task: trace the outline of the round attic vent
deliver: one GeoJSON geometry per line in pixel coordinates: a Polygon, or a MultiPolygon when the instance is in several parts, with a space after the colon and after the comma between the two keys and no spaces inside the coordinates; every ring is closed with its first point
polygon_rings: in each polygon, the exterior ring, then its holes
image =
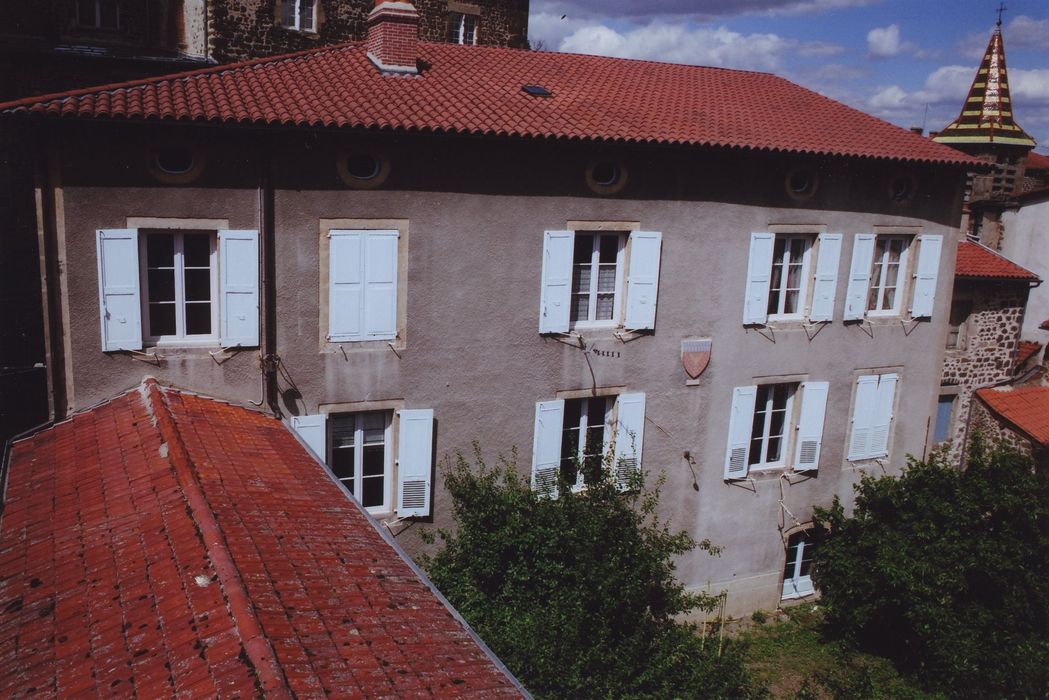
{"type": "Polygon", "coordinates": [[[585,178],[588,188],[595,193],[605,195],[615,194],[622,190],[627,180],[627,171],[625,166],[621,161],[612,159],[603,159],[594,162],[587,166],[585,173],[585,178]]]}
{"type": "Polygon", "coordinates": [[[807,199],[813,196],[818,189],[819,181],[817,173],[813,170],[809,168],[796,168],[789,171],[785,179],[785,188],[788,195],[793,198],[799,200],[807,199]]]}
{"type": "Polygon", "coordinates": [[[374,150],[364,149],[351,149],[341,152],[338,156],[336,162],[338,175],[346,185],[358,189],[373,189],[382,185],[390,173],[390,164],[387,156],[374,150]]]}

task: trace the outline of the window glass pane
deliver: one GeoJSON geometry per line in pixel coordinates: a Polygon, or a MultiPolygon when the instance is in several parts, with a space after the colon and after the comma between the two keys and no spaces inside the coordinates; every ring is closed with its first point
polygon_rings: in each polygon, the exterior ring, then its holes
{"type": "Polygon", "coordinates": [[[954,395],[945,395],[939,397],[936,416],[934,432],[934,441],[938,442],[942,442],[948,439],[950,431],[951,416],[954,400],[954,395]]]}
{"type": "Polygon", "coordinates": [[[160,235],[155,234],[146,236],[147,254],[147,267],[151,268],[162,267],[173,267],[174,263],[174,237],[170,235],[160,235]]]}
{"type": "Polygon", "coordinates": [[[314,4],[314,0],[300,0],[300,28],[307,31],[312,31],[314,28],[314,12],[313,8],[314,4]]]}
{"type": "Polygon", "coordinates": [[[793,579],[797,560],[798,540],[797,535],[793,535],[789,538],[788,543],[784,573],[784,579],[787,580],[793,579]]]}
{"type": "Polygon", "coordinates": [[[381,444],[376,445],[366,445],[362,448],[363,452],[362,457],[362,476],[380,476],[384,474],[385,470],[385,447],[381,444]]]}
{"type": "Polygon", "coordinates": [[[596,320],[612,320],[614,311],[614,295],[610,294],[602,294],[597,297],[596,320]]]}
{"type": "Polygon", "coordinates": [[[599,262],[603,264],[616,264],[619,246],[619,235],[604,235],[600,237],[599,246],[599,262]]]}
{"type": "Polygon", "coordinates": [[[204,269],[187,269],[184,274],[185,296],[186,301],[210,301],[211,297],[211,270],[206,268],[204,269]]]}
{"type": "Polygon", "coordinates": [[[188,268],[194,267],[199,268],[210,268],[211,238],[210,234],[185,234],[183,238],[183,251],[184,265],[188,268]]]}
{"type": "Polygon", "coordinates": [[[363,434],[365,443],[383,443],[385,438],[386,416],[385,412],[369,412],[361,415],[363,434]]]}
{"type": "Polygon", "coordinates": [[[614,292],[615,288],[616,268],[615,264],[601,264],[599,268],[598,285],[598,291],[605,293],[614,292]]]}
{"type": "Polygon", "coordinates": [[[884,292],[883,301],[882,305],[880,306],[880,310],[891,310],[895,308],[895,302],[896,292],[895,288],[886,288],[884,292]]]}
{"type": "Polygon", "coordinates": [[[593,246],[594,244],[593,235],[589,234],[576,234],[574,244],[574,264],[588,264],[592,262],[593,246]]]}
{"type": "Polygon", "coordinates": [[[331,427],[332,443],[333,447],[352,447],[354,444],[355,432],[355,422],[352,416],[340,415],[331,417],[331,427]]]}
{"type": "Polygon", "coordinates": [[[589,262],[584,264],[576,264],[573,277],[573,293],[577,293],[588,294],[590,289],[591,279],[591,271],[592,267],[589,262]]]}
{"type": "Polygon", "coordinates": [[[581,418],[582,400],[566,400],[561,447],[561,469],[563,478],[570,483],[574,483],[576,479],[576,460],[578,455],[580,422],[581,418]]]}
{"type": "Polygon", "coordinates": [[[186,304],[185,311],[186,335],[206,335],[211,333],[211,303],[204,303],[196,302],[186,304]]]}
{"type": "Polygon", "coordinates": [[[333,445],[332,450],[330,467],[335,475],[341,480],[355,493],[352,482],[354,475],[354,451],[351,443],[347,446],[337,446],[333,445]]]}
{"type": "Polygon", "coordinates": [[[165,269],[151,269],[147,271],[148,298],[150,302],[175,302],[175,274],[172,268],[165,269]]]}
{"type": "Polygon", "coordinates": [[[799,575],[803,577],[811,574],[814,555],[816,549],[813,543],[806,537],[804,541],[804,545],[799,575]]]}
{"type": "Polygon", "coordinates": [[[297,0],[282,0],[281,4],[282,20],[283,26],[294,29],[298,28],[297,21],[297,0]]]}
{"type": "Polygon", "coordinates": [[[362,480],[362,489],[363,493],[360,497],[361,504],[366,508],[379,506],[383,505],[384,499],[384,482],[380,475],[376,477],[364,477],[362,480]]]}
{"type": "Polygon", "coordinates": [[[473,15],[464,15],[463,18],[462,43],[469,45],[472,45],[476,43],[476,33],[477,17],[473,15]]]}
{"type": "Polygon", "coordinates": [[[800,293],[797,289],[786,291],[784,295],[783,312],[785,314],[793,314],[798,312],[798,304],[800,293]]]}
{"type": "Polygon", "coordinates": [[[175,305],[172,303],[149,303],[149,333],[153,336],[175,335],[176,331],[176,322],[175,305]]]}
{"type": "Polygon", "coordinates": [[[117,0],[99,0],[99,27],[107,29],[118,29],[118,9],[117,0]]]}
{"type": "Polygon", "coordinates": [[[78,0],[77,5],[77,16],[79,24],[86,26],[96,26],[96,15],[95,4],[96,0],[78,0]]]}

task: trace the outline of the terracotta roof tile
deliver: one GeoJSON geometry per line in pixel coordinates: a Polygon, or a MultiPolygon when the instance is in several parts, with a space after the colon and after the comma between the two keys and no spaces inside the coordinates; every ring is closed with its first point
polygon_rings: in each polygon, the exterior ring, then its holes
{"type": "Polygon", "coordinates": [[[970,278],[1005,279],[1032,281],[1039,281],[1038,275],[1016,264],[999,254],[980,244],[969,241],[963,241],[959,244],[956,261],[956,276],[970,278]]]}
{"type": "Polygon", "coordinates": [[[1027,157],[1026,166],[1027,170],[1049,170],[1049,155],[1034,152],[1030,152],[1027,157]]]}
{"type": "Polygon", "coordinates": [[[1039,386],[1008,389],[985,388],[977,391],[979,398],[994,412],[1020,430],[1032,439],[1044,445],[1049,445],[1049,386],[1039,386]]]}
{"type": "Polygon", "coordinates": [[[1049,319],[1047,319],[1041,323],[1039,327],[1040,329],[1045,330],[1049,330],[1049,319]]]}
{"type": "Polygon", "coordinates": [[[333,695],[346,697],[521,696],[511,679],[360,509],[278,420],[257,412],[165,388],[149,379],[142,387],[12,445],[0,547],[0,697],[36,692],[49,696],[249,696],[261,690],[271,697],[333,695]]]}
{"type": "Polygon", "coordinates": [[[445,44],[419,43],[422,72],[415,76],[382,75],[366,56],[363,44],[352,43],[169,76],[27,99],[0,105],[2,112],[50,117],[335,127],[662,144],[683,144],[798,153],[824,154],[983,167],[981,163],[960,152],[887,123],[770,74],[593,56],[445,44]],[[523,92],[523,85],[540,85],[551,91],[552,97],[536,97],[523,92]]]}
{"type": "Polygon", "coordinates": [[[1018,345],[1016,364],[1018,368],[1023,366],[1029,360],[1038,353],[1042,346],[1039,342],[1021,341],[1018,345]]]}

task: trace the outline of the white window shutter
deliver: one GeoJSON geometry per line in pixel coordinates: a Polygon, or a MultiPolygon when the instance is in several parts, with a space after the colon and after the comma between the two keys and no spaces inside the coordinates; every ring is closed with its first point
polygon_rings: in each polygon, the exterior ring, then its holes
{"type": "Polygon", "coordinates": [[[531,484],[533,490],[556,499],[558,495],[558,477],[560,473],[561,441],[564,417],[564,399],[536,403],[531,484]]]}
{"type": "Polygon", "coordinates": [[[753,232],[751,238],[747,276],[745,303],[743,317],[743,324],[762,324],[766,323],[775,238],[774,233],[760,232],[753,232]]]}
{"type": "Polygon", "coordinates": [[[794,462],[794,471],[804,471],[818,469],[829,387],[829,382],[805,382],[801,384],[802,392],[802,404],[797,429],[797,444],[794,462]]]}
{"type": "Polygon", "coordinates": [[[96,232],[102,351],[142,350],[142,309],[140,287],[139,235],[137,229],[109,229],[96,232]]]}
{"type": "Polygon", "coordinates": [[[630,247],[629,270],[624,327],[633,330],[654,330],[658,288],[662,234],[658,232],[635,231],[630,234],[630,247]]]}
{"type": "Polygon", "coordinates": [[[539,323],[539,333],[567,333],[569,328],[571,293],[571,284],[574,247],[574,231],[545,231],[544,236],[544,245],[542,267],[541,305],[539,323]]]}
{"type": "Polygon", "coordinates": [[[919,254],[916,268],[912,307],[911,314],[913,318],[932,317],[943,238],[942,235],[930,235],[919,235],[919,254]]]}
{"type": "Polygon", "coordinates": [[[218,234],[219,240],[220,294],[220,344],[224,347],[251,347],[259,345],[259,232],[254,230],[221,230],[218,234]]]}
{"type": "Polygon", "coordinates": [[[872,234],[857,234],[854,238],[854,242],[844,316],[844,320],[859,320],[865,317],[876,236],[872,234]]]}
{"type": "Polygon", "coordinates": [[[855,460],[868,458],[871,451],[871,435],[873,427],[878,391],[878,375],[866,375],[858,377],[853,407],[851,434],[848,455],[848,460],[855,460]]]}
{"type": "Polygon", "coordinates": [[[311,415],[291,416],[291,428],[318,458],[322,462],[326,462],[327,456],[326,415],[322,414],[311,415]]]}
{"type": "Polygon", "coordinates": [[[433,409],[428,409],[400,410],[398,453],[398,494],[397,515],[402,517],[411,516],[425,517],[430,515],[430,499],[433,447],[433,409]]]}
{"type": "Polygon", "coordinates": [[[363,339],[363,328],[362,309],[364,298],[363,269],[364,257],[364,231],[332,230],[329,233],[329,287],[328,340],[334,342],[355,341],[363,339]]]}
{"type": "Polygon", "coordinates": [[[366,232],[364,251],[364,332],[367,340],[393,340],[397,334],[397,298],[398,246],[399,232],[395,230],[375,230],[366,232]]]}
{"type": "Polygon", "coordinates": [[[882,457],[888,454],[887,450],[893,411],[895,391],[899,376],[895,374],[882,374],[879,381],[873,417],[869,452],[868,457],[882,457]]]}
{"type": "Polygon", "coordinates": [[[620,489],[625,489],[629,486],[632,475],[640,471],[643,448],[643,440],[645,413],[645,393],[631,393],[619,395],[617,403],[617,417],[615,447],[615,477],[617,485],[620,489]]]}
{"type": "Polygon", "coordinates": [[[834,308],[843,235],[839,233],[825,233],[819,235],[819,246],[816,264],[812,303],[810,311],[809,320],[813,322],[833,321],[834,308]]]}
{"type": "Polygon", "coordinates": [[[724,470],[724,480],[730,480],[746,478],[748,472],[749,452],[757,389],[755,385],[734,388],[730,417],[727,447],[724,470]]]}

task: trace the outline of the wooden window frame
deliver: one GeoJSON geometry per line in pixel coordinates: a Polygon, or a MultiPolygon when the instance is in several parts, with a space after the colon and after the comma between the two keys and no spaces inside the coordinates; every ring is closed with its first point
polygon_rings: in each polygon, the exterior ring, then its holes
{"type": "Polygon", "coordinates": [[[334,463],[334,451],[333,439],[336,421],[352,419],[354,421],[354,443],[353,448],[354,475],[346,478],[336,477],[362,504],[363,507],[365,508],[369,513],[388,513],[393,511],[393,486],[396,478],[393,469],[395,451],[394,431],[393,431],[393,409],[363,410],[362,411],[332,412],[327,414],[328,417],[325,441],[326,463],[330,465],[334,463]],[[384,429],[383,429],[383,502],[372,506],[363,506],[363,448],[364,448],[363,432],[364,417],[369,414],[383,414],[384,429]]]}
{"type": "Polygon", "coordinates": [[[219,343],[219,308],[220,304],[219,271],[219,251],[217,231],[170,230],[155,230],[145,229],[140,232],[139,258],[142,316],[142,339],[145,344],[156,347],[171,346],[185,347],[198,346],[211,346],[219,343]],[[185,334],[185,298],[184,281],[185,271],[183,255],[185,234],[208,234],[210,247],[209,260],[210,276],[211,334],[185,334]],[[174,240],[174,253],[176,333],[168,335],[154,335],[151,331],[149,313],[150,295],[148,275],[148,236],[171,236],[174,240]]]}
{"type": "MultiPolygon", "coordinates": [[[[758,461],[749,461],[748,472],[758,470],[786,468],[791,454],[793,429],[796,422],[794,407],[800,385],[796,382],[776,382],[757,385],[758,394],[755,399],[755,408],[751,420],[751,443],[760,438],[759,450],[760,454],[758,461]],[[773,462],[766,461],[770,437],[772,414],[775,409],[775,392],[773,388],[779,386],[788,386],[788,394],[783,408],[784,414],[783,431],[781,435],[780,458],[773,462]],[[753,422],[760,411],[764,413],[761,437],[755,437],[753,433],[753,422]],[[760,404],[760,395],[764,389],[768,394],[763,408],[760,404]]],[[[748,459],[754,459],[754,448],[752,444],[748,459]]]]}
{"type": "Polygon", "coordinates": [[[904,298],[913,292],[909,283],[911,252],[915,239],[914,235],[891,233],[876,233],[875,246],[867,294],[866,315],[872,317],[891,317],[902,316],[904,309],[904,298]],[[887,257],[893,240],[903,241],[896,278],[894,303],[891,309],[882,308],[886,288],[884,270],[888,264],[887,257]],[[878,246],[883,240],[888,242],[879,262],[878,246]],[[875,308],[871,308],[870,295],[877,288],[875,308]],[[875,282],[875,270],[882,265],[877,286],[875,282]]]}
{"type": "MultiPolygon", "coordinates": [[[[585,231],[575,231],[575,236],[586,235],[593,236],[590,263],[590,278],[587,318],[573,321],[570,312],[569,329],[617,328],[623,326],[623,304],[625,300],[625,278],[629,233],[613,231],[585,231]],[[617,243],[612,319],[596,320],[600,261],[600,248],[601,240],[606,237],[616,237],[617,243]]],[[[577,262],[573,248],[572,279],[570,283],[574,289],[577,265],[587,264],[577,262]]],[[[578,295],[570,289],[570,302],[575,309],[574,298],[578,295]]]]}

